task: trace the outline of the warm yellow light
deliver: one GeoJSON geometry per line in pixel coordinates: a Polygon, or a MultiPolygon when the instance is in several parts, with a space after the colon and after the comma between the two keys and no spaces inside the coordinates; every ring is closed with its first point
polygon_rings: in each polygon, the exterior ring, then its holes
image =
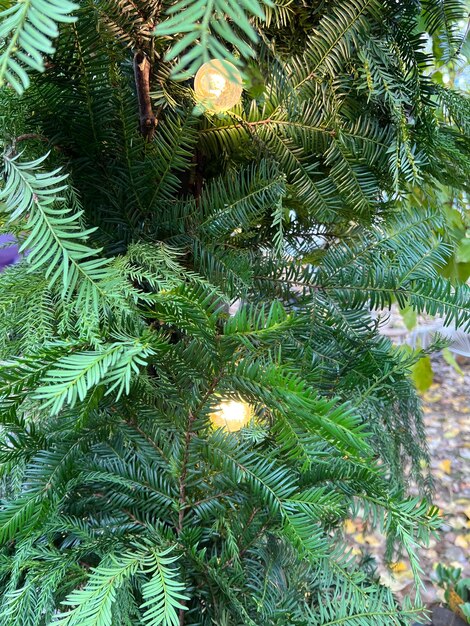
{"type": "Polygon", "coordinates": [[[211,60],[203,65],[198,71],[195,77],[194,84],[194,89],[197,100],[203,107],[214,112],[221,112],[229,110],[239,102],[242,94],[242,78],[240,73],[236,67],[227,61],[215,60],[211,60]]]}
{"type": "Polygon", "coordinates": [[[213,425],[218,428],[222,428],[230,432],[235,432],[240,430],[249,423],[253,416],[253,407],[245,402],[228,400],[220,402],[215,411],[210,414],[210,418],[213,425]]]}

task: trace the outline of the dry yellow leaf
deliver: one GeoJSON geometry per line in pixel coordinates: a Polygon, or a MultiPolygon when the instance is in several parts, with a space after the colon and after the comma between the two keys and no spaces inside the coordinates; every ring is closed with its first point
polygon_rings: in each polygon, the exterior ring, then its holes
{"type": "Polygon", "coordinates": [[[391,576],[386,573],[382,572],[380,575],[380,582],[391,590],[392,592],[397,593],[403,590],[409,584],[410,580],[408,578],[404,578],[399,580],[394,576],[391,576]]]}
{"type": "Polygon", "coordinates": [[[407,571],[409,569],[407,565],[404,561],[397,561],[399,562],[392,563],[390,564],[390,568],[395,574],[407,571]]]}
{"type": "Polygon", "coordinates": [[[461,610],[460,605],[464,604],[464,601],[454,589],[449,589],[449,606],[452,611],[456,613],[465,621],[465,616],[461,610]]]}
{"type": "Polygon", "coordinates": [[[465,516],[461,515],[454,515],[447,518],[449,523],[454,529],[455,530],[466,529],[467,527],[467,520],[465,516]]]}
{"type": "Polygon", "coordinates": [[[439,465],[439,469],[440,469],[445,473],[449,475],[451,474],[452,468],[452,464],[451,460],[447,459],[444,459],[439,465]]]}
{"type": "Polygon", "coordinates": [[[363,545],[365,544],[365,540],[364,535],[363,533],[358,533],[354,535],[354,539],[358,544],[363,545]]]}
{"type": "Polygon", "coordinates": [[[461,569],[463,564],[458,561],[451,561],[449,564],[450,567],[457,569],[461,569]]]}
{"type": "Polygon", "coordinates": [[[344,530],[346,534],[353,534],[356,530],[357,529],[356,526],[352,520],[348,519],[344,522],[344,530]]]}
{"type": "Polygon", "coordinates": [[[374,535],[370,534],[364,536],[365,542],[369,545],[373,547],[377,547],[381,545],[382,542],[374,535]]]}
{"type": "MultiPolygon", "coordinates": [[[[440,401],[442,398],[442,394],[438,393],[429,393],[429,392],[423,394],[423,398],[424,398],[426,402],[433,403],[440,401]]],[[[432,384],[431,389],[433,389],[433,385],[432,384]]]]}
{"type": "Polygon", "coordinates": [[[455,540],[455,546],[460,547],[464,549],[468,549],[470,542],[470,535],[467,534],[466,536],[464,535],[458,535],[455,540]]]}

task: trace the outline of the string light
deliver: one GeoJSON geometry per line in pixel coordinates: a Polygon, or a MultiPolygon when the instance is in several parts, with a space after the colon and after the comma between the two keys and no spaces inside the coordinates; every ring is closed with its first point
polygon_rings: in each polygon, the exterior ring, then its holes
{"type": "Polygon", "coordinates": [[[214,427],[218,428],[222,428],[230,432],[236,432],[240,430],[249,423],[253,416],[253,407],[248,403],[240,401],[224,400],[219,403],[214,412],[209,415],[211,421],[214,427]]]}
{"type": "Polygon", "coordinates": [[[195,77],[194,84],[194,89],[197,101],[206,109],[215,112],[221,112],[226,111],[232,108],[240,101],[243,89],[241,75],[237,68],[229,62],[215,59],[204,64],[198,71],[195,77]]]}

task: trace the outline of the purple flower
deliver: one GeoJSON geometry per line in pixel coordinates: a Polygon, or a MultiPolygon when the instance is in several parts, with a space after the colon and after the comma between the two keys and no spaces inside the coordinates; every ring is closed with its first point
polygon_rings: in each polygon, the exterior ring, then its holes
{"type": "Polygon", "coordinates": [[[20,257],[18,246],[15,244],[16,240],[14,236],[9,234],[0,235],[0,272],[7,266],[15,263],[19,261],[20,257]],[[5,245],[5,244],[12,243],[16,245],[5,245]]]}

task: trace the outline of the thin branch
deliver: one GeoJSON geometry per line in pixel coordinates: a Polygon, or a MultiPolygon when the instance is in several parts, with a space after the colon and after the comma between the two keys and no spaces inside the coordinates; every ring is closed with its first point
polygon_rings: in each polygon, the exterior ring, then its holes
{"type": "Polygon", "coordinates": [[[190,508],[194,508],[200,505],[215,499],[217,499],[230,495],[230,492],[223,492],[218,494],[201,499],[195,502],[187,503],[186,504],[184,508],[186,509],[190,508]]]}
{"type": "Polygon", "coordinates": [[[186,506],[186,481],[188,468],[189,454],[189,448],[191,440],[195,433],[193,432],[192,427],[196,419],[199,412],[203,407],[210,396],[214,391],[223,374],[221,372],[214,379],[194,411],[190,411],[187,426],[185,438],[185,442],[180,479],[180,501],[179,499],[180,507],[177,531],[179,535],[182,530],[186,506]]]}
{"type": "MultiPolygon", "coordinates": [[[[239,552],[238,557],[242,557],[256,541],[260,537],[261,537],[270,525],[270,520],[267,520],[255,534],[251,540],[239,552]]],[[[261,510],[261,509],[255,507],[252,512],[246,524],[245,531],[251,525],[256,516],[261,510]]],[[[234,561],[235,557],[233,557],[223,564],[222,569],[228,568],[234,561]]]]}
{"type": "Polygon", "coordinates": [[[177,531],[178,535],[182,533],[186,504],[186,481],[188,469],[189,451],[190,442],[194,433],[192,431],[192,427],[196,418],[196,412],[190,412],[187,427],[185,438],[185,444],[181,470],[179,491],[180,497],[179,501],[180,505],[177,531]]]}
{"type": "Polygon", "coordinates": [[[152,109],[152,104],[150,94],[150,82],[151,64],[146,54],[141,51],[137,51],[134,56],[134,74],[139,106],[140,128],[141,133],[147,141],[151,141],[153,137],[158,120],[152,109]]]}
{"type": "Polygon", "coordinates": [[[444,61],[446,62],[432,70],[428,75],[431,77],[435,74],[442,71],[446,66],[457,58],[460,54],[469,34],[470,30],[470,19],[469,17],[465,31],[460,42],[458,46],[449,58],[444,61]]]}
{"type": "MultiPolygon", "coordinates": [[[[186,482],[188,470],[189,454],[190,443],[194,435],[193,426],[199,412],[203,407],[210,396],[213,393],[223,374],[223,369],[214,379],[199,403],[195,410],[189,413],[186,433],[185,438],[185,445],[181,469],[179,491],[180,496],[179,501],[180,509],[179,507],[177,534],[180,535],[183,529],[184,518],[187,507],[186,496],[186,482]]],[[[183,607],[179,611],[179,626],[184,626],[186,601],[183,601],[183,607]]]]}
{"type": "Polygon", "coordinates": [[[38,140],[49,144],[49,139],[41,134],[33,133],[26,133],[21,135],[20,135],[12,140],[10,149],[5,153],[5,157],[10,158],[16,156],[17,152],[17,144],[29,140],[38,140]]]}

